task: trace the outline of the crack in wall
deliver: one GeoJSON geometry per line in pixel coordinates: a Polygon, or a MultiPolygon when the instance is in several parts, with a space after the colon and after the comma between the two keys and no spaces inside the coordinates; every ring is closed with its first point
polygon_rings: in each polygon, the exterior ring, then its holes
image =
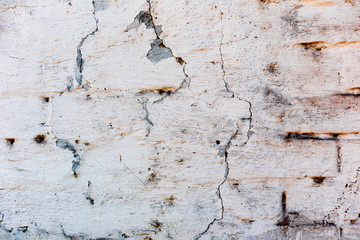
{"type": "MultiPolygon", "coordinates": [[[[182,70],[184,75],[184,79],[180,84],[178,88],[173,91],[167,91],[165,95],[154,101],[152,104],[162,102],[164,98],[165,98],[175,93],[184,87],[188,87],[190,91],[191,78],[189,76],[186,71],[186,62],[180,57],[175,57],[171,49],[163,44],[163,40],[160,36],[162,32],[161,26],[154,24],[152,13],[153,9],[151,4],[151,0],[147,0],[148,6],[148,12],[142,11],[135,17],[133,22],[127,27],[126,31],[139,27],[141,23],[144,23],[147,29],[152,28],[154,31],[156,38],[150,44],[151,48],[148,52],[146,56],[149,60],[155,64],[166,58],[174,57],[179,64],[183,66],[182,70]]],[[[150,134],[151,128],[153,125],[152,121],[149,118],[149,112],[147,106],[148,99],[142,103],[143,108],[146,114],[145,119],[149,125],[147,132],[146,137],[150,134]]],[[[151,93],[152,91],[147,92],[151,93]]]]}
{"type": "MultiPolygon", "coordinates": [[[[240,130],[239,125],[237,129],[231,136],[224,148],[219,150],[219,155],[224,156],[225,168],[224,178],[222,182],[218,185],[217,190],[217,194],[220,200],[221,206],[221,218],[215,218],[208,224],[206,230],[194,237],[195,240],[200,239],[203,235],[207,233],[211,226],[217,221],[223,220],[224,216],[224,204],[223,199],[221,193],[221,186],[227,181],[230,170],[228,159],[228,151],[232,143],[232,140],[236,139],[237,135],[238,135],[240,130]]],[[[221,30],[221,39],[219,45],[219,52],[221,61],[222,79],[224,83],[225,88],[227,92],[231,93],[231,98],[235,98],[235,93],[230,89],[228,83],[225,78],[226,76],[225,65],[222,50],[224,35],[223,14],[220,10],[221,30]]],[[[253,132],[251,130],[253,126],[252,125],[253,114],[252,109],[252,105],[250,101],[237,97],[241,101],[246,101],[249,105],[248,112],[249,110],[249,118],[245,119],[249,121],[249,127],[247,131],[247,138],[243,145],[244,147],[248,142],[253,132]]]]}
{"type": "Polygon", "coordinates": [[[78,86],[82,86],[86,88],[87,87],[83,85],[83,74],[82,76],[84,66],[84,62],[85,62],[82,56],[82,47],[87,38],[92,35],[96,35],[95,34],[98,30],[98,19],[96,18],[95,5],[95,0],[92,0],[93,11],[93,15],[95,22],[95,29],[84,37],[83,37],[77,47],[76,66],[75,74],[75,78],[78,84],[78,86]]]}
{"type": "Polygon", "coordinates": [[[221,62],[220,63],[221,68],[222,72],[222,79],[224,83],[226,91],[232,94],[232,99],[235,95],[236,94],[232,91],[231,91],[227,82],[225,79],[226,73],[224,66],[224,62],[222,50],[224,35],[223,15],[223,14],[224,13],[220,11],[221,30],[221,39],[219,45],[219,50],[221,62]]]}
{"type": "Polygon", "coordinates": [[[228,160],[228,151],[232,143],[232,140],[236,139],[237,136],[239,132],[239,127],[231,136],[224,148],[219,150],[219,154],[220,156],[224,156],[225,167],[224,178],[222,182],[218,185],[217,190],[217,195],[220,200],[221,206],[221,217],[219,218],[215,218],[208,224],[206,230],[201,233],[195,236],[194,238],[195,240],[200,239],[203,235],[207,233],[210,228],[216,221],[221,221],[224,217],[224,212],[225,210],[223,200],[221,193],[221,188],[223,184],[227,181],[229,172],[230,170],[228,160]]]}
{"type": "Polygon", "coordinates": [[[149,118],[149,112],[147,108],[147,105],[148,99],[146,100],[141,103],[144,111],[145,111],[145,115],[144,119],[148,124],[149,125],[146,130],[147,131],[147,135],[146,133],[145,137],[148,137],[151,131],[152,126],[153,128],[153,123],[149,118]]]}

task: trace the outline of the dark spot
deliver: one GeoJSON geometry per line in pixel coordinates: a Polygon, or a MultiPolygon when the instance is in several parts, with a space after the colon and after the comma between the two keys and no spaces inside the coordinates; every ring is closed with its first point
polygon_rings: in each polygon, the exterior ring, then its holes
{"type": "Polygon", "coordinates": [[[75,140],[75,143],[78,144],[80,143],[80,140],[76,139],[78,140],[75,140]]]}
{"type": "Polygon", "coordinates": [[[138,23],[144,23],[147,29],[148,28],[155,28],[155,26],[153,22],[152,15],[147,12],[143,11],[139,11],[141,12],[134,18],[140,22],[138,23]]]}
{"type": "Polygon", "coordinates": [[[318,177],[311,177],[316,184],[322,184],[326,178],[327,177],[320,176],[316,176],[318,177]]]}
{"type": "Polygon", "coordinates": [[[174,204],[173,205],[175,198],[172,194],[170,197],[165,199],[165,200],[168,204],[169,206],[173,206],[174,204]]]}
{"type": "Polygon", "coordinates": [[[93,205],[94,205],[94,199],[89,196],[86,196],[86,200],[89,200],[90,204],[93,205]]]}
{"type": "Polygon", "coordinates": [[[357,134],[355,133],[324,133],[304,132],[288,132],[285,136],[284,134],[284,139],[287,141],[292,139],[295,140],[319,140],[324,141],[328,140],[332,141],[336,141],[338,140],[338,136],[342,135],[351,134],[357,134]]]}
{"type": "Polygon", "coordinates": [[[345,97],[351,97],[355,98],[360,97],[360,94],[358,93],[336,93],[338,94],[334,94],[334,96],[345,97]]]}
{"type": "Polygon", "coordinates": [[[176,61],[180,64],[182,65],[186,62],[180,57],[176,57],[176,61]]]}
{"type": "Polygon", "coordinates": [[[275,62],[268,64],[266,68],[266,71],[272,74],[276,74],[280,71],[278,71],[277,63],[275,62]]]}
{"type": "MultiPolygon", "coordinates": [[[[75,177],[77,177],[78,176],[77,171],[78,166],[80,165],[80,161],[76,160],[77,161],[73,160],[72,163],[72,170],[75,177]]],[[[76,154],[77,155],[75,152],[74,156],[76,154]]]]}
{"type": "Polygon", "coordinates": [[[355,224],[357,220],[358,219],[351,219],[350,222],[351,224],[355,224]]]}
{"type": "Polygon", "coordinates": [[[15,140],[14,138],[6,138],[6,141],[9,146],[12,146],[14,144],[15,140]]]}
{"type": "Polygon", "coordinates": [[[85,146],[89,146],[91,144],[87,142],[84,143],[85,146]]]}
{"type": "Polygon", "coordinates": [[[35,142],[37,142],[39,144],[44,143],[46,136],[44,135],[38,135],[34,138],[35,142]]]}
{"type": "Polygon", "coordinates": [[[231,185],[235,186],[239,186],[239,183],[234,183],[231,185]]]}
{"type": "Polygon", "coordinates": [[[327,48],[326,43],[325,41],[314,41],[310,42],[304,42],[297,44],[300,45],[306,50],[311,49],[317,50],[315,51],[320,51],[325,48],[327,48]]]}
{"type": "Polygon", "coordinates": [[[28,226],[20,226],[19,228],[18,226],[18,231],[26,232],[28,230],[28,226]]]}
{"type": "Polygon", "coordinates": [[[154,173],[151,173],[148,179],[149,182],[154,183],[158,181],[160,179],[157,178],[157,174],[153,172],[154,173]]]}
{"type": "Polygon", "coordinates": [[[282,217],[280,221],[275,225],[279,226],[289,226],[289,216],[287,216],[287,202],[286,191],[283,191],[281,197],[281,201],[282,217]]]}
{"type": "Polygon", "coordinates": [[[160,89],[159,88],[158,93],[161,95],[165,93],[167,95],[171,95],[172,91],[165,91],[164,89],[160,89]]]}
{"type": "Polygon", "coordinates": [[[48,103],[49,101],[49,97],[44,97],[42,98],[44,102],[48,103]]]}
{"type": "Polygon", "coordinates": [[[89,187],[92,183],[93,182],[89,181],[88,182],[87,186],[89,187]]]}
{"type": "Polygon", "coordinates": [[[122,238],[129,238],[129,236],[125,233],[119,232],[121,233],[119,233],[122,238]]]}
{"type": "Polygon", "coordinates": [[[162,231],[161,230],[162,223],[157,220],[152,220],[149,224],[153,227],[158,231],[162,231]]]}
{"type": "Polygon", "coordinates": [[[151,89],[146,89],[139,92],[137,93],[140,94],[145,94],[151,92],[156,92],[161,95],[163,94],[170,95],[171,95],[172,92],[176,90],[176,88],[174,87],[168,86],[170,87],[164,86],[166,87],[151,89]]]}
{"type": "Polygon", "coordinates": [[[216,140],[216,144],[220,144],[220,141],[218,140],[216,140]]]}

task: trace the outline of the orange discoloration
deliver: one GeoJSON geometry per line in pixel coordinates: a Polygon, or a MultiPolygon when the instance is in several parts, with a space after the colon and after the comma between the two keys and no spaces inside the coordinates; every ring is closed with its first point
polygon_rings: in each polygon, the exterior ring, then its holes
{"type": "Polygon", "coordinates": [[[326,48],[335,47],[341,47],[349,45],[357,44],[360,42],[358,41],[344,41],[333,43],[325,41],[312,41],[310,42],[304,42],[296,44],[299,45],[305,48],[306,49],[310,49],[321,50],[326,48]]]}
{"type": "Polygon", "coordinates": [[[170,86],[165,86],[163,87],[151,89],[144,89],[137,93],[142,94],[143,94],[151,92],[156,92],[160,94],[166,93],[168,94],[176,90],[176,87],[170,86]]]}
{"type": "Polygon", "coordinates": [[[354,88],[350,88],[345,91],[360,91],[360,87],[352,87],[354,88]]]}

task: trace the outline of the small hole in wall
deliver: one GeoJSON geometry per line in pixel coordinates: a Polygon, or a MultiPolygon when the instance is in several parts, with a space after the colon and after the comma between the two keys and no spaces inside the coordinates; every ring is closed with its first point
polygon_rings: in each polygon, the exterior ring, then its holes
{"type": "Polygon", "coordinates": [[[34,137],[35,142],[40,143],[38,144],[44,143],[46,136],[44,135],[36,135],[38,136],[34,137]]]}
{"type": "Polygon", "coordinates": [[[176,57],[176,61],[180,64],[181,64],[181,65],[185,63],[185,61],[180,57],[176,57]]]}
{"type": "Polygon", "coordinates": [[[15,140],[14,138],[6,138],[7,143],[10,147],[11,146],[14,144],[15,140]]]}
{"type": "Polygon", "coordinates": [[[218,140],[216,140],[216,144],[220,144],[220,141],[218,140]]]}
{"type": "Polygon", "coordinates": [[[44,97],[42,98],[44,102],[48,103],[50,99],[49,97],[44,97]]]}

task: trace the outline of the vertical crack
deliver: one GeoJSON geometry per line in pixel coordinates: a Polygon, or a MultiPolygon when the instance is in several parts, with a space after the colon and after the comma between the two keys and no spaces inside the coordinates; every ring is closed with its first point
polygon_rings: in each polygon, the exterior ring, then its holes
{"type": "MultiPolygon", "coordinates": [[[[200,239],[203,235],[207,233],[211,226],[217,221],[223,220],[224,216],[224,204],[223,199],[221,193],[221,188],[223,184],[227,181],[230,170],[228,159],[228,151],[231,146],[232,142],[236,138],[240,131],[239,125],[237,130],[233,133],[224,148],[219,151],[219,156],[224,156],[225,168],[224,178],[222,182],[218,185],[217,190],[217,194],[220,200],[221,206],[221,218],[215,218],[208,224],[206,229],[202,232],[194,237],[195,240],[200,239]]],[[[219,45],[219,50],[221,62],[222,78],[225,88],[227,92],[231,93],[231,98],[235,98],[235,93],[230,89],[228,84],[226,80],[226,75],[225,66],[222,49],[224,36],[223,14],[224,13],[220,12],[221,20],[221,39],[219,45]]],[[[247,132],[247,138],[243,145],[244,147],[248,142],[252,134],[252,121],[253,117],[252,108],[252,103],[248,100],[237,97],[239,100],[247,102],[249,105],[248,112],[249,110],[249,117],[243,120],[249,120],[249,126],[247,132]]]]}
{"type": "Polygon", "coordinates": [[[148,137],[151,131],[152,126],[153,128],[153,124],[152,122],[149,118],[149,112],[147,108],[147,106],[148,98],[147,100],[142,102],[142,106],[144,111],[145,111],[145,115],[144,119],[148,124],[149,125],[146,130],[147,131],[147,135],[146,133],[145,137],[148,137]]]}
{"type": "Polygon", "coordinates": [[[81,40],[77,47],[76,66],[75,74],[75,78],[78,84],[78,86],[82,86],[83,74],[82,76],[84,66],[84,62],[85,62],[82,56],[82,47],[87,38],[91,35],[95,35],[95,34],[98,30],[98,19],[96,18],[95,5],[95,0],[92,0],[93,11],[93,15],[95,22],[95,28],[92,32],[88,33],[85,37],[81,38],[81,40]]]}
{"type": "Polygon", "coordinates": [[[228,151],[231,146],[232,142],[237,136],[239,132],[239,127],[231,136],[224,148],[219,150],[219,154],[220,156],[224,156],[225,167],[224,178],[222,182],[217,186],[217,195],[220,200],[221,206],[221,217],[219,218],[215,218],[208,224],[206,229],[202,232],[200,234],[196,235],[194,239],[196,240],[201,238],[210,228],[216,221],[221,221],[224,217],[224,206],[223,199],[221,193],[221,188],[223,184],[227,181],[229,172],[230,171],[228,159],[228,151]]]}
{"type": "Polygon", "coordinates": [[[219,45],[219,50],[221,62],[220,63],[222,71],[222,79],[224,83],[225,88],[227,92],[231,93],[232,97],[231,95],[232,99],[235,95],[236,94],[232,91],[231,91],[227,82],[225,79],[226,74],[224,66],[224,62],[222,49],[224,36],[224,32],[223,17],[223,12],[220,11],[221,31],[221,39],[219,45]]]}

